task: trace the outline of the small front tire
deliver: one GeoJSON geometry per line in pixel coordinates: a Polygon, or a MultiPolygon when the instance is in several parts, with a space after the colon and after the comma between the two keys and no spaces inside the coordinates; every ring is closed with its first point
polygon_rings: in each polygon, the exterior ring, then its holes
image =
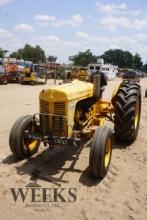
{"type": "Polygon", "coordinates": [[[93,138],[91,147],[90,151],[89,164],[90,171],[94,177],[95,176],[97,178],[102,178],[107,174],[109,167],[111,159],[112,151],[112,131],[109,127],[105,126],[103,127],[98,127],[95,132],[93,138]]]}
{"type": "Polygon", "coordinates": [[[40,143],[40,141],[31,139],[25,137],[25,132],[31,132],[33,128],[32,123],[32,116],[28,115],[20,118],[16,121],[11,130],[9,138],[9,142],[10,148],[14,156],[20,159],[23,159],[28,157],[36,153],[37,153],[40,143]]]}

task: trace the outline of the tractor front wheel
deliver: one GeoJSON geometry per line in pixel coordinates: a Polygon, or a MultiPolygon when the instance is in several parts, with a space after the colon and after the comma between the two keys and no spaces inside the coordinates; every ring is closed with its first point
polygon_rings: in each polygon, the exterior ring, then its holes
{"type": "Polygon", "coordinates": [[[34,127],[33,123],[32,116],[28,115],[29,116],[25,116],[21,117],[16,121],[11,130],[9,138],[9,142],[10,148],[12,152],[17,158],[22,159],[26,158],[36,153],[38,150],[40,143],[40,141],[28,138],[27,133],[34,132],[34,127]]]}
{"type": "Polygon", "coordinates": [[[94,176],[98,178],[101,177],[101,178],[105,176],[106,175],[109,168],[110,163],[111,159],[112,149],[112,131],[109,127],[105,126],[103,127],[98,127],[95,132],[93,138],[91,147],[90,151],[89,164],[90,171],[92,174],[94,176]]]}
{"type": "Polygon", "coordinates": [[[140,119],[141,109],[141,91],[140,87],[141,86],[136,83],[124,83],[120,87],[116,96],[116,101],[114,106],[115,110],[114,127],[115,132],[117,139],[123,142],[133,143],[132,142],[136,139],[138,132],[140,119]]]}

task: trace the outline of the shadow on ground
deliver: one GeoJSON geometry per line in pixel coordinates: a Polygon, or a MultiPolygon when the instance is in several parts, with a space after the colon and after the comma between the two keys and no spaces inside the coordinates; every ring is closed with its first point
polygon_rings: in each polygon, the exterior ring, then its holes
{"type": "Polygon", "coordinates": [[[57,147],[52,150],[47,149],[29,158],[28,159],[21,162],[20,161],[15,159],[13,155],[10,155],[3,160],[4,165],[5,164],[14,164],[18,174],[21,175],[27,174],[30,175],[30,180],[37,179],[42,179],[45,181],[51,182],[57,185],[59,185],[62,183],[67,183],[71,180],[65,180],[64,175],[68,172],[74,172],[81,173],[82,171],[80,170],[75,168],[76,161],[79,159],[80,154],[82,150],[82,148],[76,148],[71,146],[65,147],[57,147]],[[70,165],[67,168],[66,163],[67,161],[71,161],[70,165]]]}
{"type": "MultiPolygon", "coordinates": [[[[21,162],[20,161],[15,159],[13,155],[10,155],[3,160],[3,163],[6,164],[11,165],[9,164],[14,164],[18,174],[21,175],[27,174],[30,176],[30,180],[34,180],[41,179],[48,182],[54,183],[54,184],[59,186],[63,183],[69,183],[70,179],[65,179],[65,174],[68,172],[73,172],[80,173],[79,181],[81,184],[89,187],[94,186],[100,183],[102,179],[98,179],[93,177],[90,172],[88,166],[84,171],[75,168],[76,162],[80,159],[80,155],[82,151],[83,147],[77,148],[76,148],[72,146],[66,146],[62,147],[58,146],[51,150],[47,149],[33,156],[21,162]],[[71,161],[70,165],[66,166],[67,161],[71,161]]],[[[118,149],[123,149],[127,148],[127,145],[118,143],[114,136],[113,145],[113,150],[118,149]]]]}

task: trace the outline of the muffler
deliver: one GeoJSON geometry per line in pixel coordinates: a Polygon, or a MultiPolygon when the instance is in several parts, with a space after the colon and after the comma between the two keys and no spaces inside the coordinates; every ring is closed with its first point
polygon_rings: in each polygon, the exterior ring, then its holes
{"type": "Polygon", "coordinates": [[[93,83],[94,84],[93,89],[93,96],[97,99],[99,99],[101,96],[101,78],[100,74],[98,74],[94,76],[93,83]]]}

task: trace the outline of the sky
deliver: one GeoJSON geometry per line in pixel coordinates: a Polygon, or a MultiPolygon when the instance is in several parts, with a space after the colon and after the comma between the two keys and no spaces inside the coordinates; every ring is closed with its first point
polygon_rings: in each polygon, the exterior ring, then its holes
{"type": "Polygon", "coordinates": [[[145,63],[147,63],[147,0],[100,0],[102,1],[96,0],[0,0],[0,48],[6,49],[12,52],[23,47],[27,42],[33,46],[40,45],[45,51],[46,55],[53,55],[58,57],[58,62],[64,63],[68,63],[68,57],[74,55],[80,51],[84,51],[90,49],[97,56],[102,55],[106,50],[113,49],[117,49],[128,50],[134,54],[139,53],[145,63]]]}

